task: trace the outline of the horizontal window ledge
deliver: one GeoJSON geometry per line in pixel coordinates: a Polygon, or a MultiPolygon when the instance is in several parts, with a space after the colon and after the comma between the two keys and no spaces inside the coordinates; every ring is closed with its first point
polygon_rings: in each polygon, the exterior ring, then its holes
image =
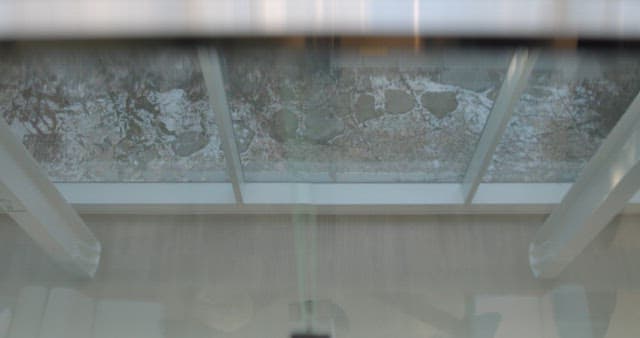
{"type": "MultiPolygon", "coordinates": [[[[485,183],[480,185],[472,204],[464,205],[460,184],[420,184],[366,183],[358,184],[336,183],[246,183],[242,185],[244,204],[235,203],[233,188],[230,183],[56,183],[57,187],[63,196],[81,213],[272,213],[311,212],[330,214],[412,214],[523,213],[540,214],[549,213],[562,199],[572,183],[485,183]]],[[[640,212],[640,194],[635,194],[624,212],[629,213],[640,212]]]]}

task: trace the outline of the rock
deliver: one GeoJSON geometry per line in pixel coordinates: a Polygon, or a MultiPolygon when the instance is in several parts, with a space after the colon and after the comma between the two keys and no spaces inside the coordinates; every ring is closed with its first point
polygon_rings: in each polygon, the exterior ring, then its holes
{"type": "Polygon", "coordinates": [[[173,144],[172,147],[175,153],[179,156],[184,157],[189,156],[194,153],[204,148],[208,144],[209,140],[206,134],[201,132],[195,131],[189,131],[178,134],[176,140],[173,144]]]}
{"type": "Polygon", "coordinates": [[[239,153],[244,153],[248,148],[252,141],[255,134],[255,132],[248,127],[246,125],[243,121],[234,121],[233,124],[234,130],[234,134],[238,149],[239,153]]]}
{"type": "Polygon", "coordinates": [[[276,112],[275,112],[271,122],[271,128],[269,129],[269,133],[272,138],[279,142],[283,142],[288,139],[296,137],[296,131],[298,127],[298,119],[297,115],[288,109],[282,109],[276,112]]]}
{"type": "Polygon", "coordinates": [[[415,100],[412,96],[401,90],[387,90],[385,93],[385,97],[386,103],[385,108],[388,113],[397,114],[401,113],[405,113],[409,111],[414,108],[415,104],[415,100]]]}
{"type": "Polygon", "coordinates": [[[356,117],[358,121],[363,122],[371,119],[376,118],[382,115],[382,112],[376,111],[374,103],[374,96],[366,94],[361,96],[357,100],[354,108],[356,117]]]}
{"type": "Polygon", "coordinates": [[[433,115],[440,119],[444,118],[446,115],[456,110],[458,105],[458,103],[455,92],[446,91],[448,92],[427,92],[422,95],[421,100],[422,105],[433,115]]]}
{"type": "Polygon", "coordinates": [[[317,113],[307,115],[305,119],[305,126],[304,137],[310,141],[319,144],[325,144],[329,141],[343,132],[345,127],[344,122],[340,119],[334,116],[328,115],[327,113],[315,112],[317,113]]]}
{"type": "MultiPolygon", "coordinates": [[[[311,142],[319,144],[325,144],[344,130],[344,122],[336,116],[343,111],[348,111],[349,107],[347,97],[341,95],[337,90],[335,79],[327,72],[316,72],[309,80],[304,101],[302,105],[302,109],[305,115],[305,128],[303,134],[304,138],[311,142]]],[[[322,60],[317,61],[322,63],[322,60]]]]}
{"type": "Polygon", "coordinates": [[[335,108],[332,110],[338,115],[344,117],[349,115],[351,111],[350,107],[351,103],[351,95],[347,93],[339,93],[336,95],[335,102],[335,108]]]}
{"type": "Polygon", "coordinates": [[[309,77],[306,81],[304,97],[301,98],[303,105],[303,112],[307,113],[308,112],[333,112],[337,105],[338,93],[336,85],[336,81],[326,74],[316,74],[313,76],[309,77]]]}

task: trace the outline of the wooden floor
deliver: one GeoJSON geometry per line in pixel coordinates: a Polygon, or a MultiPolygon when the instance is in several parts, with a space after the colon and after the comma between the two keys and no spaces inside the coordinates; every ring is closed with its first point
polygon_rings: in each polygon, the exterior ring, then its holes
{"type": "Polygon", "coordinates": [[[614,221],[556,281],[534,280],[528,266],[528,245],[544,216],[276,216],[228,216],[220,215],[178,216],[84,215],[84,219],[104,245],[101,265],[95,280],[75,280],[49,260],[9,218],[0,215],[0,338],[4,338],[2,329],[3,315],[10,316],[8,338],[71,337],[236,337],[285,338],[291,330],[305,326],[304,318],[313,318],[315,328],[333,332],[335,337],[638,337],[640,318],[640,216],[625,216],[614,221]],[[312,300],[312,312],[304,312],[306,300],[312,300]],[[26,332],[39,320],[36,331],[26,332]]]}

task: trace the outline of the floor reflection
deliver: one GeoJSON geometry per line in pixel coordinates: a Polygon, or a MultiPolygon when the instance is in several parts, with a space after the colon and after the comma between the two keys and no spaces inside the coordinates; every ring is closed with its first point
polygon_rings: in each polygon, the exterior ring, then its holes
{"type": "Polygon", "coordinates": [[[309,322],[316,332],[328,333],[333,337],[370,337],[499,338],[608,338],[635,337],[640,330],[640,270],[636,264],[640,240],[639,216],[624,216],[598,238],[557,281],[539,281],[532,278],[527,263],[527,244],[544,218],[539,216],[375,217],[364,216],[318,217],[312,239],[315,243],[314,263],[307,257],[303,261],[316,268],[311,295],[299,293],[299,267],[300,243],[296,251],[295,219],[290,216],[200,216],[178,217],[127,216],[85,216],[87,222],[101,239],[105,250],[100,270],[93,281],[75,281],[50,262],[8,218],[0,217],[0,338],[70,338],[79,337],[112,338],[289,337],[291,332],[305,330],[309,322]]]}

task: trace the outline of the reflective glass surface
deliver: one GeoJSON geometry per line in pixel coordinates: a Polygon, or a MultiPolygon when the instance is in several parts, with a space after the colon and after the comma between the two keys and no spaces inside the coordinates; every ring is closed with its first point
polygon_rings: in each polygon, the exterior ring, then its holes
{"type": "Polygon", "coordinates": [[[609,49],[585,49],[566,51],[543,50],[533,71],[526,88],[516,107],[511,120],[497,148],[484,180],[488,182],[573,182],[640,90],[640,52],[636,51],[609,49]]]}
{"type": "MultiPolygon", "coordinates": [[[[531,271],[531,244],[547,217],[546,210],[566,185],[556,185],[530,200],[500,196],[507,206],[485,202],[463,206],[457,184],[413,184],[460,182],[486,124],[512,55],[513,45],[427,42],[410,39],[311,39],[219,40],[214,43],[51,42],[0,44],[0,115],[54,182],[203,182],[228,180],[222,142],[236,142],[246,182],[403,182],[408,184],[249,184],[239,187],[245,204],[234,201],[230,184],[124,184],[56,186],[74,199],[70,210],[45,180],[25,169],[27,178],[5,190],[0,183],[0,338],[290,338],[292,333],[337,338],[636,338],[640,329],[640,221],[637,201],[628,205],[554,279],[537,279],[531,271]],[[219,126],[209,103],[197,50],[213,46],[219,51],[223,77],[232,125],[219,126]],[[100,246],[101,256],[95,276],[80,278],[53,260],[91,263],[100,246]],[[216,195],[209,186],[226,186],[229,196],[216,195]],[[220,139],[218,127],[231,128],[230,140],[220,139]],[[81,218],[101,245],[81,229],[81,218]],[[156,198],[159,191],[174,198],[156,198]]],[[[633,50],[579,48],[573,51],[543,49],[484,179],[488,182],[572,182],[640,90],[640,60],[633,50]]],[[[569,229],[552,234],[566,240],[580,225],[602,221],[628,191],[615,184],[633,183],[633,175],[597,183],[617,190],[595,217],[578,212],[569,229]]],[[[579,237],[557,256],[563,261],[581,241],[579,237]]],[[[587,203],[605,198],[591,190],[587,203]]],[[[0,163],[19,162],[6,154],[0,163]]]]}
{"type": "Polygon", "coordinates": [[[291,332],[305,331],[310,320],[313,332],[327,333],[336,338],[384,338],[391,337],[426,338],[632,338],[640,331],[640,270],[637,263],[640,246],[639,217],[622,217],[593,242],[559,278],[553,281],[535,280],[528,266],[528,246],[544,216],[353,216],[303,217],[254,215],[222,216],[93,216],[83,217],[103,243],[103,258],[94,280],[77,280],[51,262],[15,224],[0,215],[0,333],[9,332],[7,337],[64,338],[134,338],[289,337],[291,332]]]}
{"type": "MultiPolygon", "coordinates": [[[[226,91],[245,181],[252,182],[460,182],[477,144],[508,65],[512,49],[506,46],[485,46],[415,43],[400,39],[337,39],[234,40],[216,44],[221,54],[226,91]]],[[[119,43],[4,43],[0,52],[0,112],[26,147],[55,182],[196,182],[228,180],[218,131],[196,55],[197,44],[119,43]]],[[[543,49],[483,180],[487,182],[572,182],[600,145],[640,88],[640,66],[635,49],[579,48],[575,50],[543,49]]]]}
{"type": "Polygon", "coordinates": [[[408,46],[397,41],[339,39],[333,40],[308,39],[277,43],[245,42],[231,43],[223,48],[229,103],[233,117],[236,137],[246,180],[251,182],[288,181],[319,182],[456,182],[461,181],[493,103],[511,56],[509,48],[481,48],[470,46],[408,46]]]}
{"type": "Polygon", "coordinates": [[[209,105],[195,47],[168,44],[134,43],[119,44],[94,42],[83,43],[3,44],[0,48],[0,116],[4,117],[17,136],[54,181],[75,182],[151,182],[220,181],[226,179],[226,171],[214,116],[209,105]]]}

